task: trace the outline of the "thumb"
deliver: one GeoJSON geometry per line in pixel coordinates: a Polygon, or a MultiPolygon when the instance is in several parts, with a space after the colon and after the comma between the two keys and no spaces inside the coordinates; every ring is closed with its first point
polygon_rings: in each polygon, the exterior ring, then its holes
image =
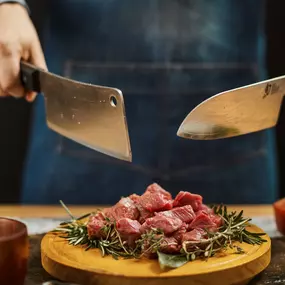
{"type": "MultiPolygon", "coordinates": [[[[40,42],[38,41],[40,40],[37,40],[32,44],[31,49],[30,58],[30,62],[37,67],[42,69],[46,71],[48,70],[47,67],[45,59],[40,42]]],[[[25,97],[28,102],[33,102],[35,99],[37,95],[37,93],[35,92],[28,92],[25,97]]]]}

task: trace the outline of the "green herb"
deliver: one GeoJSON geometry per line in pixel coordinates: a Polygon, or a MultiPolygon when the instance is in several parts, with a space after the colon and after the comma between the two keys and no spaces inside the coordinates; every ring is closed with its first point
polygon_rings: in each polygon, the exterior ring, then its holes
{"type": "Polygon", "coordinates": [[[146,233],[141,235],[140,239],[138,239],[133,247],[129,247],[122,239],[116,228],[115,223],[106,217],[106,225],[101,229],[104,237],[99,239],[89,238],[87,227],[88,222],[81,221],[91,215],[88,214],[76,219],[62,201],[60,202],[71,218],[71,220],[63,223],[53,231],[61,233],[60,237],[64,238],[72,245],[77,246],[81,246],[88,250],[92,248],[98,248],[103,256],[110,255],[117,260],[119,257],[126,258],[140,258],[154,255],[158,256],[158,259],[161,269],[172,268],[176,268],[181,266],[190,261],[193,261],[198,258],[207,259],[213,256],[217,253],[222,252],[230,248],[236,254],[243,254],[244,250],[239,246],[235,245],[234,242],[246,243],[254,245],[259,245],[267,241],[261,237],[266,233],[255,233],[248,231],[249,223],[251,219],[243,217],[243,211],[238,213],[234,212],[228,213],[226,206],[221,205],[212,207],[214,213],[223,219],[223,224],[217,231],[213,232],[209,229],[205,229],[206,236],[198,241],[186,241],[182,243],[180,254],[166,254],[160,251],[160,246],[164,236],[163,232],[158,229],[153,229],[146,233]]]}
{"type": "Polygon", "coordinates": [[[177,268],[185,264],[189,261],[186,256],[187,255],[175,255],[165,254],[158,251],[157,253],[158,255],[158,259],[161,269],[163,270],[167,268],[177,268]]]}
{"type": "Polygon", "coordinates": [[[182,252],[189,256],[194,254],[196,259],[197,256],[202,256],[208,258],[215,255],[218,252],[220,252],[229,248],[235,249],[235,253],[243,253],[243,249],[232,244],[235,241],[244,242],[252,245],[256,244],[260,245],[262,243],[267,241],[261,237],[266,233],[253,233],[245,229],[251,226],[249,223],[251,219],[243,217],[243,210],[239,213],[234,212],[228,213],[226,206],[221,205],[219,206],[214,206],[213,209],[214,213],[222,218],[224,222],[222,227],[219,228],[218,231],[214,232],[207,231],[207,238],[204,238],[198,241],[184,241],[183,246],[182,252]]]}
{"type": "Polygon", "coordinates": [[[54,232],[60,232],[65,234],[59,237],[66,239],[71,245],[80,245],[85,247],[85,250],[88,250],[92,248],[96,248],[100,249],[102,256],[108,255],[112,255],[116,260],[119,257],[123,257],[127,258],[131,257],[135,258],[136,256],[135,252],[126,248],[126,247],[115,227],[115,224],[110,222],[107,224],[105,226],[102,230],[106,234],[106,238],[97,239],[93,239],[89,237],[87,227],[87,222],[83,223],[77,220],[69,222],[65,222],[61,227],[55,229],[54,232]]]}

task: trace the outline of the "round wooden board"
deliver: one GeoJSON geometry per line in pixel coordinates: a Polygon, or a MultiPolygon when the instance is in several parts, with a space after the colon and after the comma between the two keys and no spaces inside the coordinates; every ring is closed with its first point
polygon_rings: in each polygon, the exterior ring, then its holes
{"type": "MultiPolygon", "coordinates": [[[[270,262],[271,254],[271,242],[267,234],[264,238],[268,241],[260,245],[249,245],[244,243],[240,245],[245,251],[245,254],[235,254],[228,252],[222,256],[213,257],[207,260],[196,260],[185,265],[179,268],[166,271],[161,270],[157,260],[138,260],[128,259],[114,260],[111,256],[101,257],[100,251],[96,249],[85,251],[82,247],[69,245],[66,240],[61,238],[55,233],[49,233],[42,239],[41,248],[42,264],[45,270],[54,277],[64,281],[87,285],[171,285],[175,284],[184,285],[230,285],[228,284],[242,285],[246,284],[255,276],[266,268],[270,262]]],[[[257,226],[252,226],[247,230],[258,232],[262,232],[257,226]]]]}

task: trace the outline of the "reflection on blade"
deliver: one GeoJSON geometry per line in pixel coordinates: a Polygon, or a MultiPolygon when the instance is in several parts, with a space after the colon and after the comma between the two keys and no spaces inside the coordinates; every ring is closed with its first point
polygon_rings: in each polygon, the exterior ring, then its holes
{"type": "Polygon", "coordinates": [[[195,140],[212,140],[222,138],[231,137],[235,136],[240,135],[240,131],[237,128],[218,125],[205,124],[196,122],[192,122],[187,124],[187,126],[181,126],[178,131],[177,135],[184,138],[195,140]]]}
{"type": "Polygon", "coordinates": [[[270,128],[275,126],[278,120],[281,105],[285,91],[285,76],[270,80],[223,92],[211,97],[200,104],[189,113],[182,123],[177,133],[178,136],[189,139],[209,140],[232,137],[259,131],[270,128]]]}
{"type": "Polygon", "coordinates": [[[77,137],[76,135],[72,134],[61,128],[47,121],[47,124],[49,128],[55,131],[63,136],[72,140],[84,146],[104,154],[108,155],[112,157],[131,162],[132,160],[132,155],[131,151],[125,155],[124,154],[120,152],[116,152],[116,150],[114,149],[109,149],[105,147],[101,147],[97,145],[94,148],[94,144],[89,144],[88,141],[84,140],[79,136],[77,137]]]}
{"type": "Polygon", "coordinates": [[[83,83],[60,77],[50,73],[41,73],[41,84],[45,99],[47,124],[52,129],[62,135],[74,141],[104,154],[124,160],[131,161],[132,157],[123,96],[121,91],[115,88],[94,85],[83,83]]]}

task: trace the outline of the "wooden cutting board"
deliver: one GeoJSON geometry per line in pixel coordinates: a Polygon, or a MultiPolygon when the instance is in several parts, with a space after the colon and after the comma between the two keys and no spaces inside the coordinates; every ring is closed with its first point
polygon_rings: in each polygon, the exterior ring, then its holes
{"type": "MultiPolygon", "coordinates": [[[[255,276],[267,267],[271,258],[271,242],[268,236],[263,236],[268,242],[258,245],[238,244],[245,250],[246,254],[233,254],[229,251],[222,256],[212,257],[208,261],[200,260],[196,260],[185,265],[179,268],[166,271],[161,270],[157,260],[136,260],[130,259],[114,260],[111,256],[101,257],[99,249],[93,249],[86,252],[81,246],[76,247],[68,244],[67,241],[59,237],[57,233],[47,233],[43,239],[41,245],[41,254],[42,264],[45,270],[54,277],[63,281],[72,282],[85,285],[179,285],[228,285],[232,284],[239,285],[245,285],[255,276]]],[[[258,232],[263,232],[258,227],[252,226],[247,230],[258,232]]]]}

